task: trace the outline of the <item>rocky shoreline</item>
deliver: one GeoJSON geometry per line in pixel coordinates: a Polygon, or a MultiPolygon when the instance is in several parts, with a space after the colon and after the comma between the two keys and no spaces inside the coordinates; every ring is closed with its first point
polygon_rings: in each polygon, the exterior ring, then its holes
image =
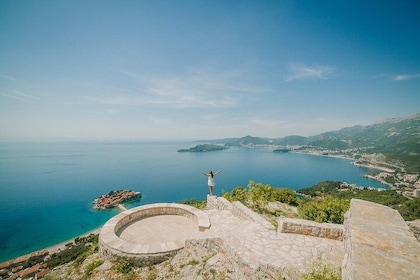
{"type": "Polygon", "coordinates": [[[109,209],[117,206],[126,202],[134,200],[139,199],[142,197],[142,193],[130,190],[115,190],[113,191],[112,191],[107,194],[101,196],[93,201],[94,207],[95,209],[102,210],[109,209]]]}

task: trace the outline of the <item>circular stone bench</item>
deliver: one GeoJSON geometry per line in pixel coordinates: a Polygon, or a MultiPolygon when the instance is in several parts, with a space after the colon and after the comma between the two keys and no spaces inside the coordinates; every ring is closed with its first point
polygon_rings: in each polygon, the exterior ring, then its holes
{"type": "MultiPolygon", "coordinates": [[[[136,207],[125,211],[108,220],[102,228],[99,235],[99,250],[104,257],[123,258],[127,259],[140,265],[148,265],[160,262],[166,259],[174,254],[184,247],[184,242],[174,241],[158,244],[140,244],[124,240],[120,238],[121,232],[129,225],[139,221],[145,218],[161,215],[177,215],[186,217],[197,223],[199,231],[203,231],[210,228],[210,221],[206,213],[194,207],[182,204],[172,203],[157,203],[136,207]]],[[[160,233],[156,231],[156,236],[160,233]]]]}

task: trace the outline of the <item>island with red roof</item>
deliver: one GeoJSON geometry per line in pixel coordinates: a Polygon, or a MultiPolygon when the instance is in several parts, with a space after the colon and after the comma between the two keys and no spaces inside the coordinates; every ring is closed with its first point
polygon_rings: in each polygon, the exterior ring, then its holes
{"type": "Polygon", "coordinates": [[[142,193],[131,190],[114,190],[106,194],[101,196],[93,201],[94,207],[94,208],[99,210],[103,210],[111,208],[116,207],[121,204],[134,200],[139,199],[142,197],[142,193]]]}

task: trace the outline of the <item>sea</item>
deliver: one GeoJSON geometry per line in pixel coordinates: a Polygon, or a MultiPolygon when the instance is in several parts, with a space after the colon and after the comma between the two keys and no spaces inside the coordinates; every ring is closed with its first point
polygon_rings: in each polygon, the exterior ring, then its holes
{"type": "Polygon", "coordinates": [[[367,187],[386,188],[386,186],[361,176],[376,171],[351,165],[351,160],[338,158],[292,153],[275,153],[269,148],[249,148],[231,147],[224,151],[195,153],[187,152],[176,152],[180,149],[189,148],[199,143],[191,141],[122,141],[100,140],[0,140],[0,262],[4,261],[69,240],[100,227],[113,216],[119,213],[120,209],[104,210],[100,211],[93,209],[92,200],[113,190],[128,189],[142,192],[142,198],[138,201],[126,205],[127,208],[147,204],[161,202],[178,202],[185,199],[205,200],[208,192],[207,179],[202,173],[222,171],[216,178],[215,194],[219,195],[224,191],[229,191],[238,186],[246,187],[251,180],[277,187],[289,188],[295,190],[312,186],[322,181],[331,180],[341,181],[367,187]]]}

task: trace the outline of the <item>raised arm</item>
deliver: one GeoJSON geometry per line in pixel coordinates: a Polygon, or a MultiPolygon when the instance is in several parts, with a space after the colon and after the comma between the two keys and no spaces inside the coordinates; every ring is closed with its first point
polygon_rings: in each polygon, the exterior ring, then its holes
{"type": "Polygon", "coordinates": [[[203,176],[207,177],[211,174],[202,173],[203,176]]]}
{"type": "Polygon", "coordinates": [[[220,173],[221,173],[221,170],[217,171],[215,174],[214,172],[214,176],[215,176],[220,173]]]}

